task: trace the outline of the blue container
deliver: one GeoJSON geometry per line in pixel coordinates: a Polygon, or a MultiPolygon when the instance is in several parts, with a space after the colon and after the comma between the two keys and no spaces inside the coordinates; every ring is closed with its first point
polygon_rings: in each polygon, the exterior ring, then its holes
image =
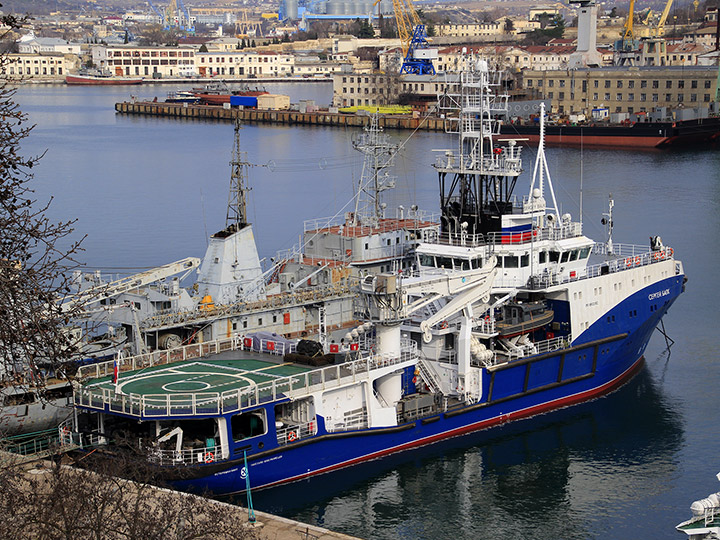
{"type": "Polygon", "coordinates": [[[230,104],[232,107],[241,106],[249,108],[257,108],[257,96],[252,96],[230,95],[230,104]]]}

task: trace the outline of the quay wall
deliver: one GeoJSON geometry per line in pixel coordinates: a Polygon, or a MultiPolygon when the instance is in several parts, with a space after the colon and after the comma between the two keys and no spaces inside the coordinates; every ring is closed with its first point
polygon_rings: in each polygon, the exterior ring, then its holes
{"type": "MultiPolygon", "coordinates": [[[[247,123],[266,123],[291,125],[296,124],[347,127],[363,127],[370,124],[370,115],[362,115],[338,113],[330,113],[326,111],[302,112],[290,110],[274,110],[225,108],[217,106],[172,103],[131,101],[116,103],[115,108],[116,112],[122,114],[157,116],[202,119],[213,119],[231,121],[238,118],[247,123]]],[[[426,117],[414,118],[409,116],[389,115],[379,115],[379,126],[385,129],[392,129],[436,131],[445,132],[444,119],[435,117],[426,117]]]]}

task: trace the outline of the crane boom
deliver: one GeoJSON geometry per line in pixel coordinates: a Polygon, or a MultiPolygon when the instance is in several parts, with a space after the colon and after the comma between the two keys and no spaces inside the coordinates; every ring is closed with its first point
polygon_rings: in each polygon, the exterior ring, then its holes
{"type": "Polygon", "coordinates": [[[182,272],[186,272],[199,267],[201,260],[192,256],[184,259],[156,268],[108,283],[97,285],[82,291],[65,302],[60,306],[65,310],[78,305],[90,305],[109,297],[118,295],[123,293],[149,284],[182,272]]]}
{"type": "Polygon", "coordinates": [[[664,35],[664,25],[668,17],[671,7],[673,3],[673,0],[668,0],[662,13],[657,25],[657,31],[658,35],[664,35]]]}
{"type": "Polygon", "coordinates": [[[623,42],[625,43],[633,40],[634,38],[633,28],[634,16],[634,8],[635,0],[630,0],[629,11],[624,27],[625,29],[623,36],[623,42]]]}

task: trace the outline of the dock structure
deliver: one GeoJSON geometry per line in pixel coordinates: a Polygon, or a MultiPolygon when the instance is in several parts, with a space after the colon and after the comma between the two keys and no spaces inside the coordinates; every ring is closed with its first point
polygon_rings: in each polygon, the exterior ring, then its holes
{"type": "MultiPolygon", "coordinates": [[[[312,125],[362,128],[370,124],[370,115],[339,113],[325,111],[303,112],[292,110],[277,110],[226,108],[210,105],[136,101],[117,102],[115,106],[116,113],[136,115],[158,116],[197,119],[211,119],[233,121],[238,118],[247,123],[263,123],[293,125],[312,125]]],[[[384,129],[419,130],[445,132],[445,122],[441,117],[415,117],[404,115],[380,115],[378,119],[379,126],[384,129]]]]}

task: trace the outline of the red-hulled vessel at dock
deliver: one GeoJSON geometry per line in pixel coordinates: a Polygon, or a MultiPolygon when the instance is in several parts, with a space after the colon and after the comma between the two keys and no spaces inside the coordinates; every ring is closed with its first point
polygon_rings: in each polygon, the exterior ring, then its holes
{"type": "MultiPolygon", "coordinates": [[[[554,145],[602,147],[664,148],[692,144],[704,144],[716,142],[720,137],[720,117],[706,117],[687,120],[660,122],[641,122],[625,125],[593,125],[589,124],[577,125],[545,125],[545,143],[554,145]]],[[[501,128],[501,136],[520,136],[528,139],[532,143],[537,143],[540,138],[539,125],[504,124],[501,128]]]]}
{"type": "Polygon", "coordinates": [[[109,72],[98,70],[91,71],[85,70],[75,74],[68,74],[65,79],[66,84],[71,85],[137,85],[143,83],[143,77],[134,77],[114,76],[109,72]]]}

